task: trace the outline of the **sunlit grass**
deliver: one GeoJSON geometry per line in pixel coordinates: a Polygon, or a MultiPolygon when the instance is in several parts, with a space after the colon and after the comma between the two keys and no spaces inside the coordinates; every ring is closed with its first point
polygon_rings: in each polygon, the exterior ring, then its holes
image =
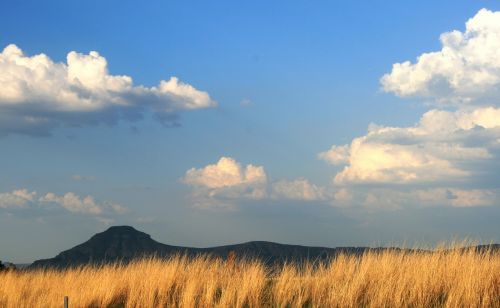
{"type": "Polygon", "coordinates": [[[297,264],[292,263],[270,268],[258,261],[246,260],[234,260],[224,261],[217,258],[201,257],[193,259],[179,256],[164,260],[151,258],[127,264],[114,264],[102,266],[88,266],[62,271],[53,270],[13,271],[0,273],[0,307],[62,307],[64,296],[69,296],[71,307],[278,307],[500,307],[500,254],[489,251],[477,252],[473,250],[451,250],[437,249],[432,252],[390,250],[382,252],[368,252],[362,256],[340,255],[328,262],[297,264]]]}

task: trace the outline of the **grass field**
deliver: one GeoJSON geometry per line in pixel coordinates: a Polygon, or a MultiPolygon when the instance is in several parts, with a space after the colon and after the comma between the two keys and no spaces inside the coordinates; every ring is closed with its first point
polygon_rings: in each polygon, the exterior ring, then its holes
{"type": "Polygon", "coordinates": [[[270,269],[258,261],[223,260],[203,257],[192,260],[184,257],[175,257],[167,260],[145,259],[129,264],[117,264],[98,267],[89,266],[63,271],[49,270],[0,272],[0,307],[62,307],[64,295],[69,296],[70,307],[361,307],[500,307],[500,254],[486,251],[479,253],[472,250],[436,250],[432,252],[412,252],[388,251],[380,253],[370,252],[358,257],[341,255],[327,263],[307,263],[299,266],[290,264],[270,269]]]}

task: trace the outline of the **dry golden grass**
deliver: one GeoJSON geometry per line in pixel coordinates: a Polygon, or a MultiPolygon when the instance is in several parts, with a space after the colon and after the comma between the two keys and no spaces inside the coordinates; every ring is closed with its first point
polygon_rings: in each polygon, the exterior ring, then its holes
{"type": "Polygon", "coordinates": [[[500,307],[500,257],[498,253],[486,252],[478,253],[472,250],[437,250],[433,252],[403,252],[399,251],[371,252],[358,256],[341,255],[329,262],[313,264],[309,263],[299,266],[290,264],[271,269],[256,261],[224,261],[214,258],[201,257],[194,260],[179,256],[166,260],[146,259],[125,265],[117,264],[98,267],[89,266],[63,271],[47,270],[8,272],[0,273],[0,307],[62,307],[64,295],[70,296],[70,307],[500,307]]]}

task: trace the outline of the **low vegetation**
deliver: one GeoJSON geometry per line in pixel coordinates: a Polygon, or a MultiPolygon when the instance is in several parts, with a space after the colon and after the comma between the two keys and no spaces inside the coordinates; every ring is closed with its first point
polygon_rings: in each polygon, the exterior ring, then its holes
{"type": "Polygon", "coordinates": [[[139,260],[128,264],[111,264],[100,266],[88,266],[65,270],[4,271],[0,273],[0,307],[62,307],[64,296],[69,296],[70,307],[500,307],[500,256],[498,252],[455,249],[451,250],[417,251],[404,251],[390,250],[379,252],[368,252],[361,256],[340,255],[328,262],[280,265],[275,267],[267,267],[259,261],[200,257],[193,260],[179,255],[166,260],[152,258],[139,260]]]}

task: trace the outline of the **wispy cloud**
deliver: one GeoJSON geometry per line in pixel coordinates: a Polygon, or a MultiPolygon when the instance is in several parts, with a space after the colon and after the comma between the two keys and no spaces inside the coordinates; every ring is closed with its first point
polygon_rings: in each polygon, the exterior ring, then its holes
{"type": "Polygon", "coordinates": [[[94,176],[88,176],[77,174],[75,174],[71,176],[71,179],[75,181],[83,181],[88,182],[96,180],[94,176]]]}
{"type": "Polygon", "coordinates": [[[0,208],[9,209],[28,209],[32,208],[43,209],[50,209],[52,205],[70,212],[75,213],[94,215],[107,214],[123,214],[127,212],[127,208],[119,204],[112,202],[97,202],[93,196],[89,195],[82,197],[72,192],[68,192],[64,194],[60,195],[50,192],[40,196],[36,191],[30,191],[27,189],[19,189],[8,192],[0,193],[0,208]]]}
{"type": "Polygon", "coordinates": [[[405,208],[449,207],[460,208],[475,207],[496,206],[500,196],[500,189],[470,189],[449,187],[429,188],[421,188],[409,187],[399,188],[379,186],[377,187],[355,187],[343,188],[339,190],[334,199],[332,204],[338,207],[363,209],[366,210],[399,210],[405,208]]]}
{"type": "Polygon", "coordinates": [[[248,98],[245,98],[240,101],[240,106],[245,107],[249,107],[253,105],[254,104],[253,101],[248,98]]]}

